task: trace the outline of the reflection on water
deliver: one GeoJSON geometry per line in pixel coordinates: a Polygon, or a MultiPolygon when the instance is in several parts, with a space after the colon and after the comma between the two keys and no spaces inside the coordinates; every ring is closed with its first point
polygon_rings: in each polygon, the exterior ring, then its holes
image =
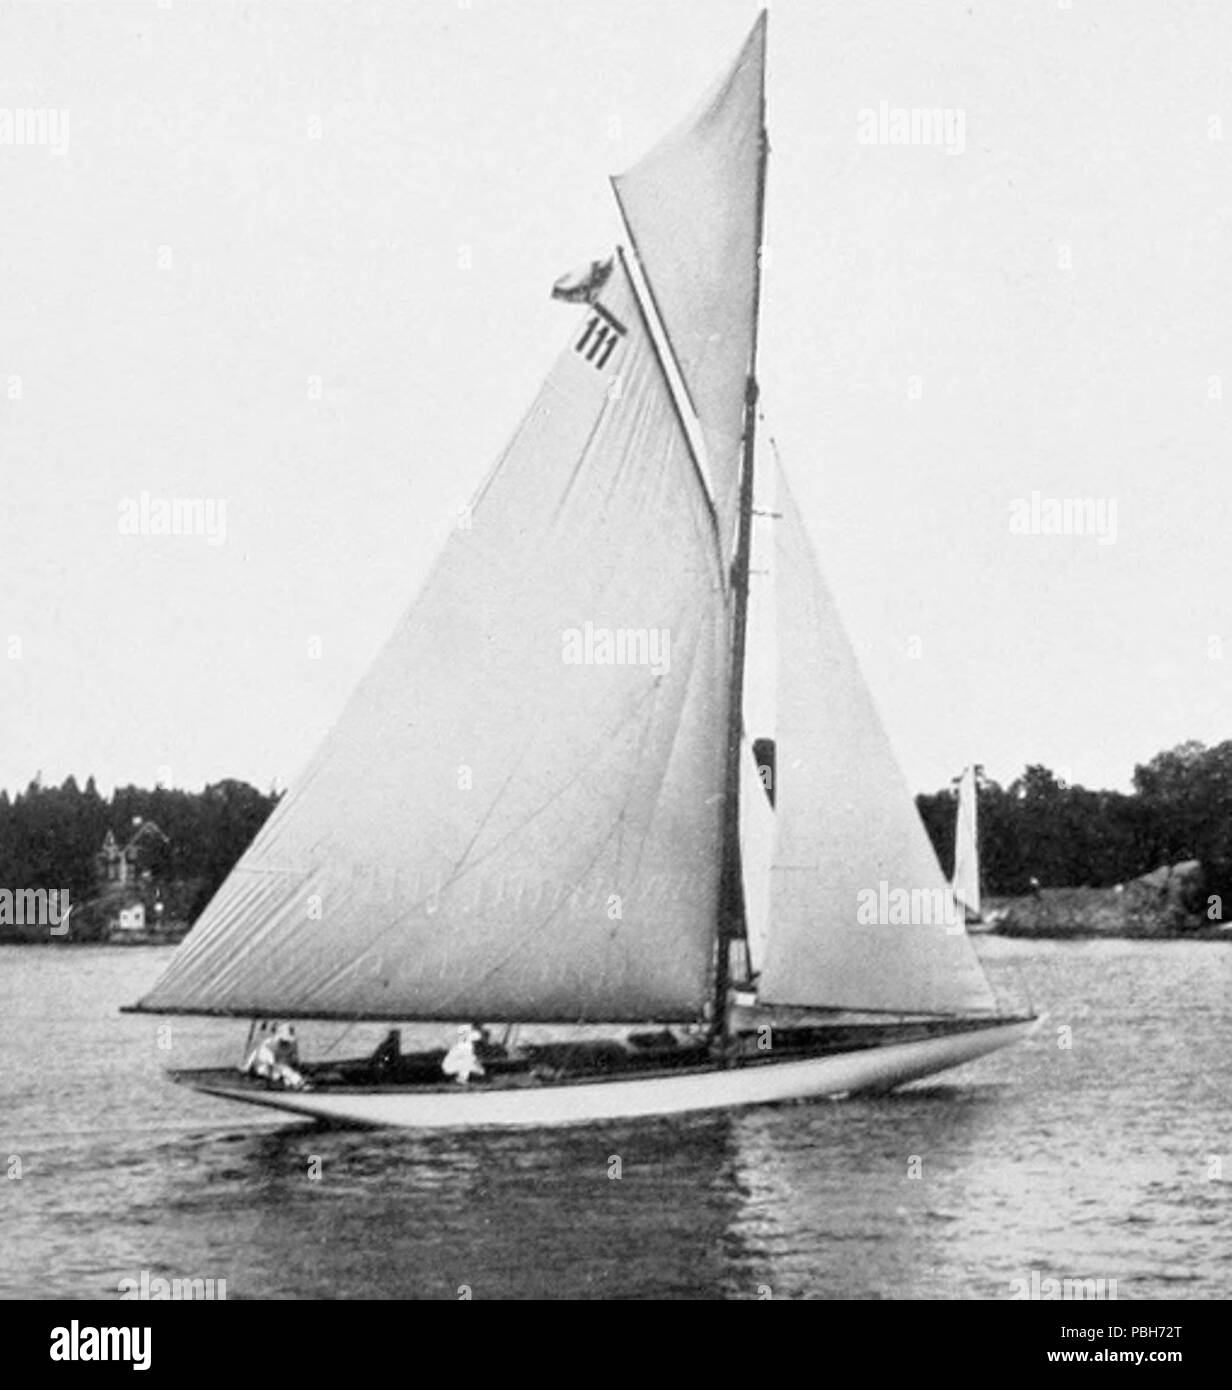
{"type": "Polygon", "coordinates": [[[525,1134],[427,1137],[304,1133],[265,1137],[255,1158],[269,1178],[253,1240],[254,1280],[278,1283],[278,1271],[293,1270],[297,1290],[325,1296],[340,1288],[378,1297],[473,1298],[683,1296],[732,1292],[739,1277],[739,1249],[729,1239],[739,1202],[725,1124],[721,1122],[562,1132],[551,1142],[525,1134]],[[315,1154],[336,1182],[305,1183],[300,1176],[315,1154]]]}
{"type": "MultiPolygon", "coordinates": [[[[1036,999],[1047,997],[1053,1024],[1025,1046],[888,1098],[758,1109],[713,1116],[540,1133],[460,1134],[327,1130],[239,1109],[167,1085],[154,1021],[114,1013],[160,970],[159,953],[127,949],[5,951],[0,962],[0,1157],[21,1156],[22,1178],[1,1183],[0,1295],[113,1297],[122,1277],[226,1278],[228,1298],[329,1297],[421,1298],[858,1297],[1004,1298],[1033,1269],[1060,1277],[1116,1277],[1122,1298],[1228,1295],[1232,1196],[1210,1157],[1232,1174],[1225,1131],[1232,1037],[1224,1011],[1232,954],[1221,944],[1101,943],[1095,948],[990,941],[980,948],[1028,972],[1036,999]]],[[[187,1040],[236,1050],[235,1027],[185,1020],[187,1040]]]]}

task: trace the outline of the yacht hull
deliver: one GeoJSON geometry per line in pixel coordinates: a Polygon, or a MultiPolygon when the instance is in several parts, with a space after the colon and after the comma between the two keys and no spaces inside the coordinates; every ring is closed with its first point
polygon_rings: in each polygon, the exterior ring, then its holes
{"type": "Polygon", "coordinates": [[[343,1087],[302,1091],[263,1089],[225,1071],[172,1073],[173,1078],[203,1093],[268,1107],[338,1125],[411,1128],[420,1130],[546,1128],[682,1114],[888,1090],[965,1063],[1026,1038],[1042,1020],[1018,1019],[1005,1023],[947,1035],[813,1057],[748,1062],[629,1078],[589,1079],[520,1086],[343,1087]]]}

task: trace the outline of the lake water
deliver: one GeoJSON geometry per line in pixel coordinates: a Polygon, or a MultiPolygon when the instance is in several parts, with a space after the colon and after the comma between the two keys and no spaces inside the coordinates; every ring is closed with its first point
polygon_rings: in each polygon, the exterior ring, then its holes
{"type": "MultiPolygon", "coordinates": [[[[995,981],[1018,975],[1050,1019],[1031,1042],[888,1098],[757,1109],[735,1114],[536,1134],[417,1136],[408,1132],[328,1131],[190,1093],[163,1080],[164,1066],[237,1060],[245,1025],[184,1018],[160,1035],[161,1020],[116,1012],[148,988],[170,958],[165,947],[0,948],[0,1296],[114,1298],[122,1278],[225,1278],[227,1298],[457,1298],[463,1285],[476,1297],[1010,1298],[1016,1280],[1040,1277],[1116,1279],[1118,1298],[1227,1298],[1232,1288],[1232,952],[1228,943],[1022,942],[985,938],[977,943],[995,981]]],[[[369,1046],[382,1031],[300,1030],[305,1045],[369,1046]]]]}

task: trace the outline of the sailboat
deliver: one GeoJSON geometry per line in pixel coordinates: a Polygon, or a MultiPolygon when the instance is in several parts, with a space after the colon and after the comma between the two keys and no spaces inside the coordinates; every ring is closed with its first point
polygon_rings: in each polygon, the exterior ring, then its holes
{"type": "Polygon", "coordinates": [[[691,117],[612,184],[629,243],[553,287],[572,315],[566,347],[411,605],[339,718],[136,1011],[245,1018],[458,1024],[571,1026],[570,1040],[486,1046],[480,1074],[444,1070],[445,1048],[351,1059],[301,1062],[302,1089],[229,1068],[177,1070],[172,1078],[205,1093],[345,1124],[421,1127],[548,1126],[682,1113],[890,1089],[1025,1038],[1039,1020],[1001,1011],[962,923],[825,586],[801,512],[777,465],[773,515],[754,517],[759,401],[756,368],[766,162],[764,12],[731,65],[691,117]],[[755,763],[744,713],[755,520],[769,532],[777,645],[773,807],[755,763]]]}
{"type": "Polygon", "coordinates": [[[954,895],[964,910],[968,931],[987,930],[981,908],[980,871],[978,844],[978,809],[977,766],[973,763],[965,768],[958,781],[953,886],[954,895]]]}

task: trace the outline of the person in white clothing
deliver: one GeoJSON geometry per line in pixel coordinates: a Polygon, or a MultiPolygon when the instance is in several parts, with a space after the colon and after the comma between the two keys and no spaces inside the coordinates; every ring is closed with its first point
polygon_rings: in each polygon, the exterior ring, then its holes
{"type": "Polygon", "coordinates": [[[244,1071],[288,1089],[306,1089],[306,1084],[302,1074],[295,1068],[298,1061],[298,1047],[293,1026],[286,1023],[279,1023],[272,1033],[267,1033],[261,1040],[245,1064],[244,1071]]]}
{"type": "Polygon", "coordinates": [[[459,1039],[446,1053],[441,1064],[442,1072],[460,1084],[467,1084],[474,1077],[482,1077],[485,1073],[476,1053],[475,1044],[484,1041],[484,1031],[471,1024],[459,1029],[459,1039]]]}

